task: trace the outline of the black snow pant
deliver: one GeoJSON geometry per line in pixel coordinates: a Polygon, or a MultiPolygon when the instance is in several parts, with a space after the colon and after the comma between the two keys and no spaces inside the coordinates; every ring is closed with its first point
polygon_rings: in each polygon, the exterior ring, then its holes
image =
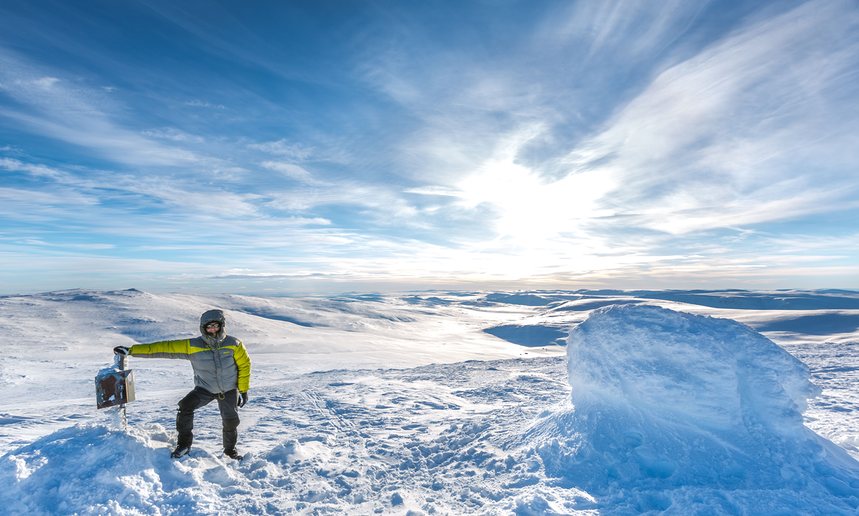
{"type": "Polygon", "coordinates": [[[237,429],[240,422],[237,409],[238,393],[237,388],[221,394],[214,394],[200,387],[196,387],[177,403],[179,407],[176,422],[176,426],[178,433],[178,447],[191,446],[193,439],[193,422],[195,410],[208,404],[213,400],[217,399],[223,427],[223,445],[225,450],[231,450],[235,448],[238,436],[237,429]]]}

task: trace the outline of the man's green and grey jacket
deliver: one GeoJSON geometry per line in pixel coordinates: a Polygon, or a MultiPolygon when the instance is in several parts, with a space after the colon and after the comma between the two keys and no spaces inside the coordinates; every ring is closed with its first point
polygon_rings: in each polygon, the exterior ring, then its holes
{"type": "Polygon", "coordinates": [[[163,341],[146,344],[136,344],[130,347],[130,355],[137,357],[162,358],[180,358],[190,360],[193,369],[195,385],[215,394],[223,393],[236,388],[241,392],[247,392],[249,388],[251,361],[242,342],[234,337],[228,336],[219,344],[212,348],[202,337],[188,339],[163,341]]]}

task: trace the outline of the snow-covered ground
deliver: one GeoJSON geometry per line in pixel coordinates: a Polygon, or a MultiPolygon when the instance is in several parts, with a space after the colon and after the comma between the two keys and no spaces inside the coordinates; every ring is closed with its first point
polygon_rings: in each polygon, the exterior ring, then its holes
{"type": "Polygon", "coordinates": [[[0,505],[10,514],[277,514],[294,512],[316,514],[629,514],[652,511],[679,514],[857,514],[859,500],[859,293],[850,291],[611,291],[439,292],[311,298],[163,295],[132,290],[108,292],[74,291],[0,297],[0,332],[5,346],[0,358],[0,505]],[[93,376],[112,361],[112,346],[194,335],[200,313],[215,306],[228,312],[228,332],[243,339],[254,362],[250,404],[241,410],[240,449],[249,455],[237,463],[220,454],[220,421],[214,403],[198,414],[192,455],[173,462],[175,402],[191,388],[190,366],[184,361],[129,359],[136,376],[137,400],[128,405],[128,430],[118,428],[115,409],[95,410],[93,376]]]}

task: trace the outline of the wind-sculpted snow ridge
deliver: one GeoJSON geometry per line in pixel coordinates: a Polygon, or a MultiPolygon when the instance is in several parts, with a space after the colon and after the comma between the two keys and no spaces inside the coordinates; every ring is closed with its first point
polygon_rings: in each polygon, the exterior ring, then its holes
{"type": "Polygon", "coordinates": [[[596,501],[593,508],[624,512],[671,510],[679,515],[701,511],[735,514],[855,514],[859,507],[859,464],[844,451],[803,426],[802,414],[808,397],[816,393],[805,365],[763,336],[734,321],[681,313],[653,306],[624,305],[599,309],[572,331],[568,339],[568,366],[574,409],[533,428],[530,434],[547,439],[539,449],[547,474],[588,492],[596,501]]]}

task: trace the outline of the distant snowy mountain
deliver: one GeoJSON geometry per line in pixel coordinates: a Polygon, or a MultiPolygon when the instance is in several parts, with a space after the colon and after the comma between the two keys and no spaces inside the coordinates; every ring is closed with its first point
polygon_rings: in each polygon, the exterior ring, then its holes
{"type": "Polygon", "coordinates": [[[149,294],[135,290],[99,292],[77,290],[0,298],[0,333],[8,344],[0,359],[0,387],[4,401],[0,414],[0,504],[10,514],[220,514],[277,514],[294,512],[314,514],[548,514],[657,512],[855,514],[859,507],[859,293],[850,291],[621,291],[443,292],[291,298],[149,294]],[[118,428],[115,409],[95,411],[93,375],[112,360],[112,346],[194,335],[199,314],[213,306],[226,310],[229,332],[244,339],[254,361],[251,401],[241,412],[240,447],[249,455],[240,463],[220,456],[217,408],[205,407],[197,419],[198,438],[191,456],[170,460],[176,402],[192,385],[186,361],[129,359],[137,379],[138,400],[128,406],[129,429],[118,428]]]}

